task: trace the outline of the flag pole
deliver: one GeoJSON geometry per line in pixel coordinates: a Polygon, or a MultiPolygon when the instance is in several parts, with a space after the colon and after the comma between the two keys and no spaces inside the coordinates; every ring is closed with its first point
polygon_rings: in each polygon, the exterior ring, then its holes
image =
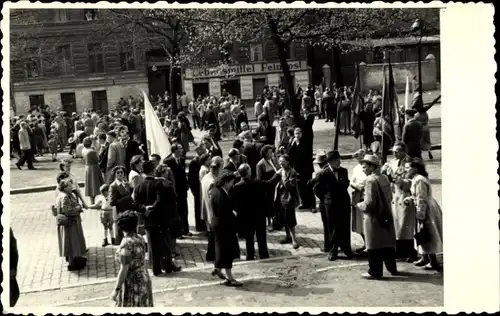
{"type": "Polygon", "coordinates": [[[381,155],[381,161],[383,165],[385,162],[385,158],[384,147],[385,143],[384,138],[385,140],[384,133],[384,122],[385,100],[387,91],[386,72],[386,53],[384,50],[383,55],[383,70],[382,97],[382,103],[381,116],[380,118],[382,122],[382,134],[380,147],[381,155]]]}

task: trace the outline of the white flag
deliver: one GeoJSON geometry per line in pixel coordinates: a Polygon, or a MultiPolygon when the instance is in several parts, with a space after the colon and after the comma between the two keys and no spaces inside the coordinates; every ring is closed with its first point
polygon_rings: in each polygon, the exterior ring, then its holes
{"type": "Polygon", "coordinates": [[[405,110],[407,110],[411,108],[411,100],[410,85],[409,78],[407,75],[406,80],[405,97],[405,110]]]}
{"type": "Polygon", "coordinates": [[[146,93],[142,91],[144,99],[145,113],[146,136],[147,140],[148,154],[158,154],[163,159],[167,157],[171,152],[170,147],[171,145],[167,136],[162,126],[161,125],[160,121],[153,108],[146,93]]]}

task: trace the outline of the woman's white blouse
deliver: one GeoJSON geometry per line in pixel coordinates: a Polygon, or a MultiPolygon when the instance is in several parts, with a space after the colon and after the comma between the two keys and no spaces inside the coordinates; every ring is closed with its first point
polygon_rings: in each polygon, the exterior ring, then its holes
{"type": "Polygon", "coordinates": [[[353,175],[351,179],[351,184],[356,187],[363,186],[364,186],[365,183],[367,178],[366,174],[363,172],[363,168],[361,164],[357,164],[353,169],[353,175]]]}

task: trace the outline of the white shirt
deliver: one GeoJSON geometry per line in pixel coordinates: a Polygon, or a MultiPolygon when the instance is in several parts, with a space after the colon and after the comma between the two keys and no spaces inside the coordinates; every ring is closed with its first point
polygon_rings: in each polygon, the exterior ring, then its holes
{"type": "Polygon", "coordinates": [[[102,211],[112,211],[112,209],[113,209],[108,200],[105,196],[101,195],[96,196],[96,200],[95,205],[98,205],[102,211]]]}
{"type": "Polygon", "coordinates": [[[350,182],[351,182],[352,185],[356,187],[363,186],[363,188],[366,181],[367,176],[366,175],[363,171],[363,168],[361,164],[357,164],[353,169],[353,175],[350,182]]]}

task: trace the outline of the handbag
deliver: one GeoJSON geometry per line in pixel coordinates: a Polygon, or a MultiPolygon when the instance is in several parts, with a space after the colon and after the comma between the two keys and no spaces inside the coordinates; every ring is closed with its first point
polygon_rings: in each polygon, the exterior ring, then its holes
{"type": "Polygon", "coordinates": [[[58,226],[70,226],[71,224],[71,220],[67,216],[62,214],[58,214],[56,217],[56,222],[58,226]]]}

